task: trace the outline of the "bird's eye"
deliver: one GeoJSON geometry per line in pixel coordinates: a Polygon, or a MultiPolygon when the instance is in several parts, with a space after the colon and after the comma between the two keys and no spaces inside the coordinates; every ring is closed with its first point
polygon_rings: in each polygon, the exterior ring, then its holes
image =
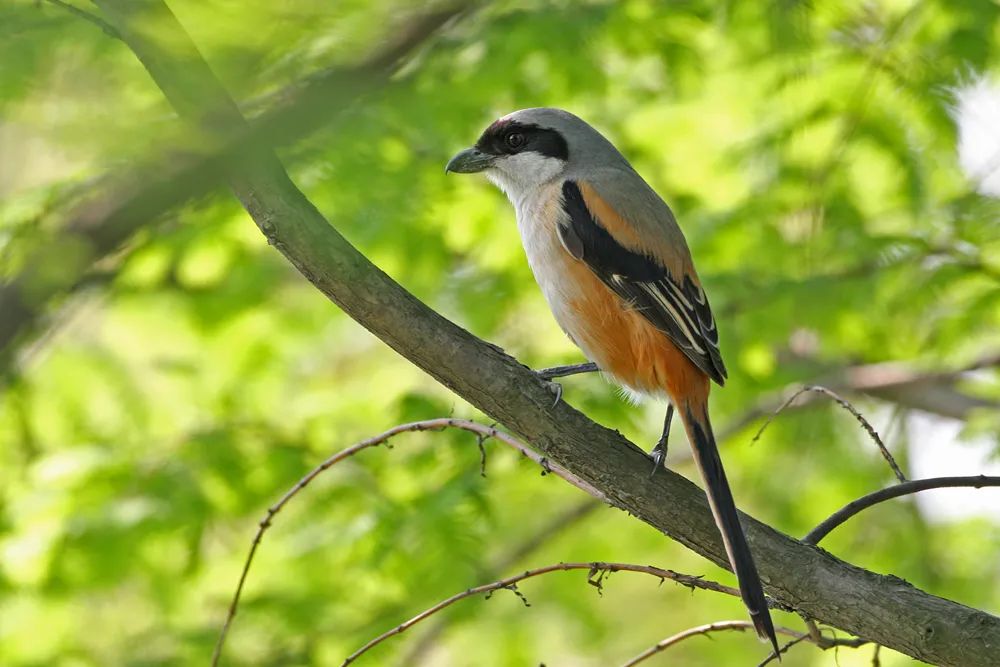
{"type": "Polygon", "coordinates": [[[515,132],[508,134],[505,138],[505,142],[508,147],[512,149],[516,149],[520,147],[524,144],[525,138],[523,134],[515,132]]]}

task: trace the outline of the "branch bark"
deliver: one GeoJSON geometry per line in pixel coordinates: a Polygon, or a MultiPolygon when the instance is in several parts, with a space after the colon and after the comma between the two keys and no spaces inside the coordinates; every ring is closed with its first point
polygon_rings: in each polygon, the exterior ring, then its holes
{"type": "MultiPolygon", "coordinates": [[[[516,433],[544,454],[604,493],[609,501],[725,568],[727,559],[702,490],[670,470],[651,479],[647,455],[614,431],[598,425],[562,401],[553,407],[551,393],[533,373],[496,347],[474,337],[424,305],[366,259],[339,234],[293,184],[273,153],[257,148],[246,160],[243,171],[232,179],[231,187],[267,238],[315,286],[367,329],[464,399],[516,433]]],[[[1000,648],[1000,618],[920,591],[896,577],[879,575],[845,563],[821,550],[803,544],[745,515],[743,519],[767,592],[777,600],[823,622],[931,663],[969,667],[992,665],[1000,648]]],[[[206,107],[223,114],[228,124],[241,125],[245,122],[176,19],[160,0],[95,0],[180,112],[196,123],[206,107]]]]}

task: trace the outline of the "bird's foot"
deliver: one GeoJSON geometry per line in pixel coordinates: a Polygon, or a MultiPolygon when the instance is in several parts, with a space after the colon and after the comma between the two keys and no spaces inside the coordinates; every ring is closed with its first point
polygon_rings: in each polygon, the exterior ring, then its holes
{"type": "Polygon", "coordinates": [[[666,458],[667,448],[667,443],[665,439],[661,439],[652,450],[649,455],[653,463],[653,467],[649,477],[652,478],[661,467],[665,467],[664,464],[666,458]]]}
{"type": "Polygon", "coordinates": [[[591,362],[586,363],[558,366],[535,371],[536,376],[544,383],[555,396],[553,407],[558,404],[562,397],[563,389],[561,384],[553,381],[555,378],[564,377],[572,375],[597,371],[597,365],[591,362]]]}
{"type": "Polygon", "coordinates": [[[666,411],[662,433],[660,438],[656,445],[650,453],[653,463],[653,469],[649,477],[652,478],[660,467],[664,465],[668,447],[669,434],[674,411],[673,403],[669,403],[666,411]]]}
{"type": "Polygon", "coordinates": [[[562,398],[563,388],[561,384],[553,381],[546,376],[543,371],[536,371],[535,373],[538,378],[555,397],[552,407],[556,407],[562,398]]]}

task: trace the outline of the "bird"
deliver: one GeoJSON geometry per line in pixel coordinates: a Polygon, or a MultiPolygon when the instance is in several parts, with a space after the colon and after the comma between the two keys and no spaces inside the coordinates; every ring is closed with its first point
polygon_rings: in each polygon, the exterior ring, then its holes
{"type": "Polygon", "coordinates": [[[511,112],[488,125],[473,146],[459,152],[446,164],[446,173],[483,173],[512,203],[528,264],[559,326],[593,364],[558,368],[543,379],[596,367],[632,397],[666,399],[668,404],[662,433],[651,454],[654,474],[666,456],[668,432],[675,409],[683,423],[706,488],[706,494],[744,602],[757,633],[780,656],[774,628],[758,572],[738,515],[709,420],[708,399],[712,381],[722,386],[728,376],[720,351],[717,325],[684,236],[670,208],[609,140],[577,115],[557,108],[530,108],[511,112]]]}

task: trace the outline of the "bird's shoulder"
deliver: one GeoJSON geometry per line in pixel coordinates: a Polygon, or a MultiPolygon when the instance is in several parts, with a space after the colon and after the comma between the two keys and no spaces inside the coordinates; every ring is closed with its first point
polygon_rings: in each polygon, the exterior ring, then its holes
{"type": "Polygon", "coordinates": [[[596,220],[618,244],[631,251],[657,259],[673,274],[682,276],[689,275],[698,282],[686,240],[671,208],[639,174],[628,166],[614,168],[596,169],[576,174],[567,179],[564,188],[578,188],[587,207],[596,220]]]}

